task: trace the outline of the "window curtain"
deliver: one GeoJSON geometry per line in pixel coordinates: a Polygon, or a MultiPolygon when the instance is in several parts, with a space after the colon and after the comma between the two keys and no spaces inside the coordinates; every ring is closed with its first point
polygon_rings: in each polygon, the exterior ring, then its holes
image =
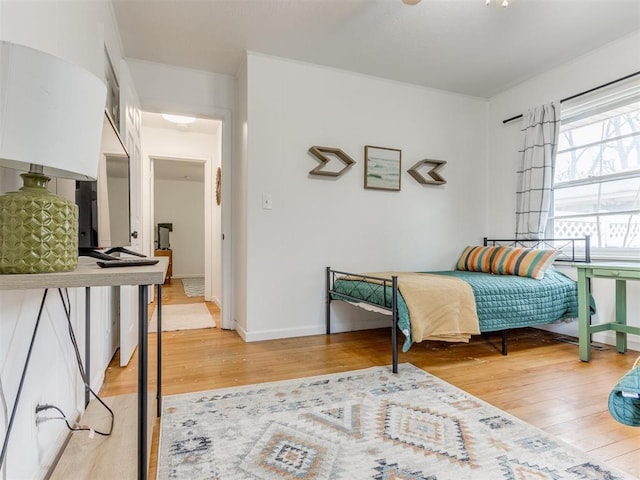
{"type": "Polygon", "coordinates": [[[560,116],[559,104],[551,103],[531,109],[523,117],[522,129],[523,147],[519,152],[520,162],[517,174],[517,183],[516,238],[523,239],[538,239],[543,237],[552,201],[552,192],[555,158],[559,134],[560,116]]]}

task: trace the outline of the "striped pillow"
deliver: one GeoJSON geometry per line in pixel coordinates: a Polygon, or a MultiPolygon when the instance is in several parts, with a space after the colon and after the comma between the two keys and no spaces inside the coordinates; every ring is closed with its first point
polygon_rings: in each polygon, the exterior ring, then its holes
{"type": "Polygon", "coordinates": [[[491,269],[492,259],[498,247],[472,246],[467,246],[456,263],[456,270],[474,271],[477,272],[491,273],[491,269]]]}
{"type": "Polygon", "coordinates": [[[542,279],[546,270],[561,252],[557,250],[549,249],[548,250],[507,247],[498,247],[491,261],[491,272],[495,274],[506,275],[514,275],[538,279],[542,279]]]}

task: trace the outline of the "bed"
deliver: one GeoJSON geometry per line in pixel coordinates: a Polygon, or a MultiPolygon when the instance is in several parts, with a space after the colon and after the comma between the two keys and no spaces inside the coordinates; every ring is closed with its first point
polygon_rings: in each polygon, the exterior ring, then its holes
{"type": "MultiPolygon", "coordinates": [[[[326,268],[326,333],[331,334],[331,302],[337,300],[344,301],[359,307],[392,316],[392,358],[393,372],[397,372],[398,355],[397,342],[397,330],[401,331],[405,337],[403,351],[407,351],[414,342],[411,331],[416,329],[412,324],[410,312],[418,312],[415,302],[416,293],[408,290],[408,281],[415,282],[418,289],[423,285],[418,294],[429,298],[423,303],[438,302],[445,296],[442,292],[456,285],[471,291],[477,314],[477,330],[468,330],[473,334],[493,332],[502,332],[502,354],[507,355],[507,332],[511,329],[556,322],[568,319],[575,319],[578,315],[576,282],[550,265],[536,278],[511,274],[497,274],[489,266],[477,267],[478,271],[459,266],[465,252],[456,265],[459,269],[448,271],[436,271],[405,274],[393,272],[373,273],[352,273],[326,268]],[[402,293],[412,302],[409,308],[402,293]],[[441,282],[458,282],[448,284],[441,286],[441,282]],[[429,289],[436,289],[434,294],[429,289]]],[[[579,239],[548,239],[534,240],[484,239],[483,246],[490,252],[515,250],[533,252],[550,251],[555,252],[548,262],[590,262],[590,246],[589,237],[579,239]]],[[[436,305],[438,312],[446,310],[447,304],[436,305]]],[[[452,341],[469,341],[454,338],[452,341]]],[[[458,311],[458,307],[454,305],[453,310],[458,311]]],[[[486,258],[483,263],[490,265],[486,258]]]]}

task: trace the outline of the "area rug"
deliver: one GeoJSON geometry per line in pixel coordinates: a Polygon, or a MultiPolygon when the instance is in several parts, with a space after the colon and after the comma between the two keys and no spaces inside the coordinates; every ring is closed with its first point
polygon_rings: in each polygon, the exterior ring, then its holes
{"type": "Polygon", "coordinates": [[[192,278],[181,278],[185,294],[189,297],[204,296],[204,277],[196,277],[192,278]]]}
{"type": "MultiPolygon", "coordinates": [[[[162,306],[162,331],[168,331],[209,328],[214,328],[216,324],[207,307],[204,303],[193,303],[191,304],[179,304],[162,306]]],[[[149,332],[157,332],[157,310],[155,308],[149,326],[149,332]]]]}
{"type": "Polygon", "coordinates": [[[161,425],[158,468],[158,479],[262,479],[267,480],[333,479],[490,480],[625,479],[630,478],[530,425],[409,364],[401,364],[397,375],[392,374],[388,366],[281,382],[260,384],[165,397],[161,425]]]}

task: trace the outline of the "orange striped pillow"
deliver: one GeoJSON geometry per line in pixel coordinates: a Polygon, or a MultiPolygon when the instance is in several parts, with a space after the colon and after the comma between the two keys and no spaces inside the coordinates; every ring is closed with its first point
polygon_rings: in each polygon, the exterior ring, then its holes
{"type": "Polygon", "coordinates": [[[498,247],[472,246],[467,246],[456,263],[456,270],[474,271],[477,272],[491,273],[492,258],[498,247]]]}
{"type": "Polygon", "coordinates": [[[557,250],[547,249],[549,250],[506,247],[498,247],[491,261],[491,272],[495,274],[506,275],[514,275],[539,279],[543,278],[545,272],[555,259],[561,252],[557,250]]]}

